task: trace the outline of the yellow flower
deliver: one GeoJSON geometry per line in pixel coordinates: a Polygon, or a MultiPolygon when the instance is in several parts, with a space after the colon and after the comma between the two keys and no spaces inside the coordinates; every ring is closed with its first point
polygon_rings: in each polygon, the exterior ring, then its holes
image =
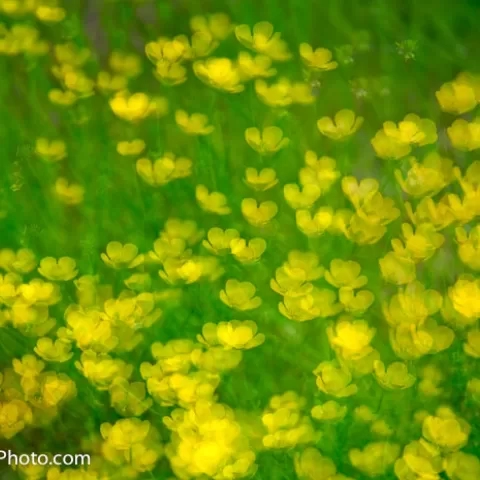
{"type": "Polygon", "coordinates": [[[77,276],[78,272],[76,268],[76,263],[74,259],[69,257],[60,257],[58,260],[52,257],[45,257],[40,262],[40,266],[38,270],[41,275],[50,280],[57,281],[67,281],[71,280],[77,276]]]}
{"type": "Polygon", "coordinates": [[[236,310],[245,311],[258,308],[262,303],[261,297],[255,297],[256,288],[251,282],[240,282],[234,279],[231,279],[226,281],[225,289],[220,291],[220,298],[223,303],[236,310]]]}
{"type": "Polygon", "coordinates": [[[414,478],[429,480],[440,480],[439,475],[444,468],[441,455],[423,442],[421,441],[414,441],[406,445],[402,457],[395,462],[394,471],[399,480],[408,480],[414,478]]]}
{"type": "Polygon", "coordinates": [[[374,370],[376,379],[383,388],[394,390],[395,389],[409,389],[415,382],[417,378],[408,372],[408,368],[406,364],[402,362],[394,362],[389,365],[387,369],[385,369],[385,365],[380,361],[374,361],[374,370]]]}
{"type": "Polygon", "coordinates": [[[33,355],[24,355],[21,360],[13,359],[12,363],[15,373],[25,378],[34,378],[38,376],[44,369],[45,363],[33,355]]]}
{"type": "Polygon", "coordinates": [[[466,354],[470,356],[475,358],[480,359],[480,330],[472,330],[468,332],[467,341],[464,345],[464,350],[466,354]]]}
{"type": "Polygon", "coordinates": [[[183,83],[187,80],[187,71],[185,67],[180,63],[170,63],[169,61],[162,59],[156,64],[156,68],[154,72],[155,77],[163,84],[167,86],[174,86],[179,85],[183,83]]]}
{"type": "Polygon", "coordinates": [[[342,178],[341,184],[342,186],[342,190],[345,195],[352,203],[356,209],[361,209],[373,199],[379,189],[379,184],[377,180],[372,178],[365,178],[359,182],[354,176],[347,176],[342,178]]]}
{"type": "Polygon", "coordinates": [[[145,383],[141,382],[137,382],[129,383],[125,378],[117,378],[109,388],[110,400],[111,405],[118,414],[126,417],[131,416],[140,416],[152,406],[153,402],[151,398],[146,398],[146,390],[145,383]]]}
{"type": "Polygon", "coordinates": [[[445,471],[449,479],[454,480],[475,480],[480,477],[480,459],[474,455],[458,451],[448,456],[445,460],[445,471]]]}
{"type": "Polygon", "coordinates": [[[397,160],[403,158],[411,152],[411,147],[409,144],[387,135],[384,130],[379,130],[375,135],[371,142],[377,156],[383,159],[388,159],[397,160]]]}
{"type": "Polygon", "coordinates": [[[129,289],[140,292],[145,291],[150,289],[152,281],[150,274],[146,273],[136,273],[131,275],[131,276],[124,280],[124,283],[129,289]]]}
{"type": "Polygon", "coordinates": [[[35,267],[37,263],[35,255],[30,249],[23,248],[15,252],[9,249],[0,249],[0,267],[7,271],[21,274],[30,273],[35,267]]]}
{"type": "Polygon", "coordinates": [[[356,448],[349,451],[349,458],[352,465],[361,472],[370,477],[382,476],[386,474],[387,470],[394,464],[400,453],[400,446],[397,444],[385,442],[374,442],[366,445],[366,447],[362,450],[356,448]]]}
{"type": "Polygon", "coordinates": [[[448,348],[452,343],[455,337],[453,331],[447,327],[443,326],[438,326],[435,320],[428,318],[422,327],[418,327],[414,324],[402,324],[390,330],[390,342],[393,349],[397,356],[404,360],[416,359],[428,354],[442,351],[448,348]]]}
{"type": "Polygon", "coordinates": [[[163,62],[170,64],[174,64],[182,60],[185,56],[187,52],[186,46],[179,38],[171,39],[164,37],[160,37],[155,41],[150,42],[145,45],[145,53],[149,60],[156,64],[163,62]]]}
{"type": "Polygon", "coordinates": [[[480,148],[480,117],[478,117],[472,122],[468,122],[463,119],[456,119],[451,126],[447,128],[447,134],[454,148],[464,151],[472,151],[480,148]]]}
{"type": "Polygon", "coordinates": [[[262,344],[265,340],[265,335],[257,333],[257,326],[255,322],[249,320],[243,321],[234,320],[229,322],[220,322],[216,328],[216,333],[219,343],[228,349],[239,349],[244,350],[254,348],[262,344]]]}
{"type": "Polygon", "coordinates": [[[164,279],[167,283],[174,284],[178,282],[182,282],[188,284],[194,283],[202,279],[206,278],[213,281],[221,276],[224,272],[218,261],[215,257],[192,257],[190,258],[167,258],[163,263],[163,272],[161,269],[159,272],[160,277],[164,279]]]}
{"type": "MultiPolygon", "coordinates": [[[[338,314],[342,309],[342,305],[336,302],[336,295],[332,290],[326,289],[319,289],[314,287],[306,295],[300,296],[285,296],[282,303],[279,304],[279,310],[282,315],[292,320],[300,322],[309,321],[318,318],[323,318],[332,317],[338,314]]],[[[280,288],[285,288],[287,285],[281,285],[280,288]]],[[[286,293],[292,293],[291,289],[286,293]]],[[[311,287],[304,287],[309,289],[311,287]]]]}
{"type": "Polygon", "coordinates": [[[265,168],[259,171],[254,168],[247,168],[245,172],[245,177],[244,181],[248,186],[257,191],[265,191],[271,188],[276,185],[278,181],[275,170],[269,168],[265,168]]]}
{"type": "Polygon", "coordinates": [[[331,422],[337,422],[341,420],[346,416],[347,412],[347,407],[339,404],[335,401],[331,400],[321,405],[317,405],[311,409],[311,416],[317,420],[331,422]]]}
{"type": "Polygon", "coordinates": [[[337,181],[340,176],[340,172],[336,170],[336,163],[334,159],[324,156],[320,158],[312,151],[307,151],[305,155],[305,167],[299,170],[299,182],[304,186],[311,184],[317,185],[321,189],[322,193],[328,192],[333,184],[337,181]]]}
{"type": "Polygon", "coordinates": [[[21,277],[13,273],[8,273],[5,275],[0,275],[0,303],[7,305],[11,305],[15,300],[17,296],[17,288],[21,282],[21,277]]]}
{"type": "Polygon", "coordinates": [[[69,184],[68,180],[62,177],[57,179],[54,188],[55,194],[57,195],[60,201],[67,205],[77,205],[83,202],[85,190],[83,186],[73,183],[69,184]]]}
{"type": "Polygon", "coordinates": [[[244,80],[249,80],[257,78],[268,78],[275,75],[277,73],[276,69],[272,68],[272,62],[271,58],[265,55],[259,55],[253,56],[249,53],[243,51],[239,53],[237,61],[239,70],[244,80]]]}
{"type": "Polygon", "coordinates": [[[202,245],[213,254],[220,255],[230,252],[231,244],[233,240],[239,239],[240,235],[238,231],[234,229],[229,229],[223,230],[217,227],[213,227],[208,231],[207,235],[207,239],[202,241],[202,245]]]}
{"type": "Polygon", "coordinates": [[[361,267],[357,262],[351,261],[344,261],[340,259],[333,259],[330,264],[330,270],[325,272],[325,277],[326,281],[337,288],[346,287],[352,289],[361,288],[367,284],[368,280],[367,276],[360,276],[361,267]]]}
{"type": "Polygon", "coordinates": [[[297,272],[292,272],[297,275],[290,275],[291,271],[285,266],[277,269],[275,275],[275,279],[271,279],[270,284],[271,288],[277,293],[283,296],[294,297],[303,297],[308,294],[313,290],[313,285],[310,283],[306,283],[306,276],[303,271],[297,272]]]}
{"type": "Polygon", "coordinates": [[[440,157],[435,151],[425,157],[422,163],[418,163],[414,157],[409,159],[411,167],[408,172],[405,181],[400,170],[395,170],[395,176],[403,191],[412,196],[417,197],[423,197],[427,195],[435,195],[452,181],[453,177],[452,160],[440,157]]]}
{"type": "Polygon", "coordinates": [[[54,372],[47,372],[42,375],[41,383],[42,383],[41,389],[42,399],[42,403],[48,407],[56,406],[76,396],[77,390],[75,382],[66,375],[64,374],[57,374],[54,372]]]}
{"type": "Polygon", "coordinates": [[[352,111],[344,108],[335,114],[334,120],[328,117],[323,117],[317,121],[317,127],[322,134],[334,140],[342,140],[354,134],[361,126],[364,120],[363,117],[355,117],[355,113],[352,111]]]}
{"type": "Polygon", "coordinates": [[[267,201],[259,203],[254,198],[247,198],[242,200],[241,207],[242,214],[249,224],[258,227],[267,225],[278,213],[278,208],[275,202],[271,201],[267,201]]]}
{"type": "Polygon", "coordinates": [[[209,58],[203,61],[198,60],[193,65],[193,69],[195,74],[200,80],[216,89],[223,90],[230,93],[237,93],[243,91],[244,87],[241,82],[240,72],[230,59],[224,58],[209,58]]]}
{"type": "Polygon", "coordinates": [[[175,120],[178,126],[186,133],[190,135],[208,135],[214,131],[214,127],[208,124],[208,118],[205,114],[195,113],[190,115],[186,112],[182,110],[177,110],[175,114],[175,120]]]}
{"type": "Polygon", "coordinates": [[[343,359],[348,360],[359,360],[368,355],[373,351],[370,343],[376,333],[376,329],[370,328],[367,322],[363,320],[352,320],[348,317],[341,317],[337,322],[335,326],[327,328],[327,333],[331,344],[334,349],[339,351],[343,359]]]}
{"type": "Polygon", "coordinates": [[[467,386],[467,393],[471,396],[475,403],[480,404],[480,378],[473,378],[468,381],[467,386]]]}
{"type": "Polygon", "coordinates": [[[337,470],[335,464],[330,458],[324,456],[316,449],[311,446],[300,453],[296,453],[294,459],[295,467],[295,471],[299,480],[329,480],[334,478],[337,470]]]}
{"type": "Polygon", "coordinates": [[[109,65],[112,70],[113,71],[118,74],[130,78],[138,76],[141,72],[142,66],[141,58],[135,54],[127,53],[116,50],[112,52],[109,58],[109,65]]]}
{"type": "Polygon", "coordinates": [[[71,348],[71,343],[58,338],[55,342],[50,338],[46,337],[41,337],[37,342],[36,346],[34,350],[36,354],[45,360],[51,362],[64,362],[68,360],[74,355],[70,352],[71,348]]]}
{"type": "Polygon", "coordinates": [[[316,384],[319,389],[326,394],[339,398],[348,397],[356,394],[358,390],[357,386],[352,383],[352,377],[349,371],[343,367],[339,367],[333,362],[321,362],[313,372],[316,377],[316,384]]]}
{"type": "Polygon", "coordinates": [[[220,215],[227,215],[231,213],[231,209],[227,204],[227,197],[223,194],[219,192],[209,192],[206,186],[202,185],[197,185],[196,190],[196,199],[201,208],[206,211],[212,213],[220,215]]]}
{"type": "Polygon", "coordinates": [[[103,354],[98,354],[90,349],[82,352],[80,360],[75,362],[76,367],[97,389],[102,391],[107,390],[114,381],[118,378],[123,378],[128,379],[133,371],[133,367],[118,359],[112,359],[109,355],[103,354]]]}
{"type": "Polygon", "coordinates": [[[59,89],[51,89],[48,93],[48,97],[51,103],[58,105],[67,107],[73,105],[77,100],[76,94],[68,90],[64,91],[59,89]]]}
{"type": "Polygon", "coordinates": [[[350,313],[354,315],[361,315],[374,303],[375,297],[373,293],[367,290],[362,290],[355,293],[351,288],[347,287],[341,287],[339,290],[339,302],[343,305],[345,312],[350,313]]]}
{"type": "Polygon", "coordinates": [[[145,142],[140,139],[136,139],[131,141],[122,141],[117,144],[116,149],[119,154],[123,156],[131,156],[138,155],[143,152],[146,146],[145,142]]]}
{"type": "Polygon", "coordinates": [[[33,416],[32,411],[28,404],[22,400],[18,399],[13,399],[9,401],[0,402],[0,435],[8,440],[24,429],[26,425],[31,424],[33,420],[33,416]]]}
{"type": "Polygon", "coordinates": [[[480,225],[477,225],[467,234],[464,228],[458,227],[455,231],[458,247],[458,255],[463,263],[474,270],[480,270],[480,225]]]}
{"type": "Polygon", "coordinates": [[[45,138],[39,138],[36,140],[35,153],[44,159],[49,162],[56,162],[61,160],[65,158],[67,154],[66,147],[65,143],[61,140],[56,140],[50,141],[45,138]]]}
{"type": "Polygon", "coordinates": [[[185,51],[184,58],[188,60],[205,57],[209,55],[218,47],[219,43],[208,30],[202,31],[195,31],[189,40],[186,35],[180,35],[174,38],[181,42],[185,47],[185,51]]]}
{"type": "Polygon", "coordinates": [[[301,209],[308,209],[320,198],[321,194],[321,189],[317,184],[310,183],[303,186],[302,189],[296,184],[288,184],[284,186],[284,197],[286,201],[292,208],[296,210],[301,209]]]}
{"type": "Polygon", "coordinates": [[[307,210],[296,210],[296,222],[298,229],[308,237],[314,237],[323,235],[331,226],[333,222],[334,213],[332,207],[320,207],[314,215],[312,216],[311,212],[307,210]]]}
{"type": "Polygon", "coordinates": [[[422,146],[434,143],[437,139],[437,135],[436,126],[433,121],[426,119],[422,119],[418,116],[414,114],[408,114],[397,126],[394,122],[388,121],[383,124],[383,130],[388,137],[392,138],[401,143],[408,144],[415,144],[419,146],[422,146]]]}
{"type": "Polygon", "coordinates": [[[91,51],[86,48],[81,48],[77,47],[74,43],[69,42],[69,43],[55,45],[54,50],[56,60],[61,64],[66,64],[71,65],[76,67],[80,67],[86,63],[91,56],[91,51]]]}
{"type": "Polygon", "coordinates": [[[125,92],[121,92],[114,96],[109,102],[110,107],[115,115],[124,120],[134,123],[146,118],[150,113],[150,99],[145,93],[135,93],[131,95],[125,92]]]}
{"type": "Polygon", "coordinates": [[[301,43],[299,48],[299,52],[302,60],[306,67],[312,70],[321,71],[327,71],[332,70],[337,68],[338,63],[332,60],[332,53],[330,50],[323,48],[318,48],[313,50],[312,46],[306,43],[301,43]]]}
{"type": "Polygon", "coordinates": [[[34,278],[33,280],[18,287],[17,291],[21,296],[22,300],[29,304],[44,305],[54,305],[60,301],[61,297],[59,286],[52,283],[46,282],[38,278],[34,278]]]}
{"type": "Polygon", "coordinates": [[[396,252],[389,252],[379,260],[379,264],[382,276],[387,282],[399,285],[403,285],[411,282],[415,280],[416,276],[415,262],[409,257],[396,252]]]}
{"type": "Polygon", "coordinates": [[[216,13],[206,16],[196,15],[190,19],[190,26],[193,32],[209,32],[216,40],[220,41],[225,39],[229,36],[233,29],[230,19],[225,13],[216,13]]]}
{"type": "Polygon", "coordinates": [[[277,61],[285,61],[290,59],[291,55],[288,50],[287,44],[281,38],[281,33],[274,33],[274,26],[268,22],[263,21],[254,25],[253,30],[252,31],[248,25],[240,25],[235,28],[235,34],[238,41],[243,45],[259,53],[267,55],[277,61]]]}
{"type": "Polygon", "coordinates": [[[445,453],[458,451],[467,444],[471,428],[467,422],[461,418],[457,417],[449,408],[438,408],[435,416],[430,415],[423,420],[422,430],[422,434],[425,439],[438,447],[441,451],[445,453]]]}
{"type": "Polygon", "coordinates": [[[416,263],[427,260],[433,256],[437,249],[441,247],[445,241],[445,237],[441,234],[437,232],[434,226],[428,223],[424,223],[417,226],[414,233],[413,227],[409,224],[405,223],[402,226],[402,231],[405,242],[405,248],[399,239],[392,240],[392,244],[393,250],[402,256],[408,256],[416,263]]]}
{"type": "Polygon", "coordinates": [[[152,427],[149,421],[143,421],[136,418],[120,419],[113,425],[107,423],[103,423],[100,429],[102,437],[117,450],[124,451],[130,450],[136,443],[140,443],[146,440],[152,427]]]}
{"type": "Polygon", "coordinates": [[[466,277],[460,277],[453,286],[448,289],[448,295],[452,303],[454,309],[460,314],[469,319],[473,320],[480,317],[480,279],[473,279],[466,277]]]}
{"type": "Polygon", "coordinates": [[[297,250],[293,250],[288,253],[288,261],[283,266],[288,275],[292,278],[303,279],[307,281],[312,281],[321,278],[324,274],[325,269],[320,265],[318,256],[313,252],[309,251],[305,252],[297,250]]]}
{"type": "Polygon", "coordinates": [[[444,83],[436,93],[436,97],[442,110],[446,112],[458,115],[464,114],[476,107],[477,101],[474,89],[466,83],[461,83],[457,81],[444,83]]]}
{"type": "Polygon", "coordinates": [[[278,82],[268,85],[266,81],[262,80],[255,80],[255,90],[259,98],[267,105],[273,107],[285,107],[290,105],[293,103],[292,92],[292,84],[286,77],[281,77],[278,82]]]}
{"type": "Polygon", "coordinates": [[[437,230],[441,230],[451,224],[455,219],[453,212],[445,197],[437,205],[430,197],[426,197],[419,201],[415,212],[413,212],[412,205],[408,202],[405,203],[405,208],[410,219],[415,226],[423,223],[431,223],[437,230]]]}
{"type": "Polygon", "coordinates": [[[249,128],[245,131],[245,137],[246,141],[250,147],[262,155],[267,155],[275,153],[289,145],[290,140],[284,136],[283,132],[279,127],[274,126],[264,128],[262,131],[255,127],[249,128]]]}
{"type": "Polygon", "coordinates": [[[130,243],[123,245],[119,242],[113,241],[106,246],[106,253],[101,252],[101,257],[105,264],[115,269],[128,268],[134,268],[143,263],[143,255],[138,255],[138,249],[135,245],[130,243]]]}
{"type": "Polygon", "coordinates": [[[267,245],[266,241],[262,238],[254,238],[248,241],[240,238],[235,238],[230,241],[230,249],[233,256],[239,261],[244,264],[249,264],[257,262],[265,251],[267,245]]]}
{"type": "Polygon", "coordinates": [[[127,78],[123,76],[119,75],[114,75],[109,72],[104,71],[100,71],[97,76],[97,85],[99,89],[105,92],[117,92],[125,90],[127,87],[127,78]]]}
{"type": "Polygon", "coordinates": [[[166,152],[163,156],[153,161],[146,158],[139,159],[136,163],[136,170],[140,177],[148,184],[154,187],[162,186],[167,184],[171,181],[178,179],[185,178],[191,175],[192,163],[190,159],[183,157],[176,157],[172,152],[166,152]]]}
{"type": "Polygon", "coordinates": [[[375,413],[366,405],[359,405],[361,406],[355,408],[353,414],[354,412],[354,418],[358,421],[364,423],[372,423],[377,417],[375,413]]]}
{"type": "Polygon", "coordinates": [[[424,324],[428,317],[437,313],[442,306],[443,299],[440,293],[434,290],[427,290],[422,283],[415,281],[410,283],[404,288],[399,290],[397,294],[392,297],[389,304],[383,303],[383,312],[387,321],[391,326],[395,326],[403,324],[413,324],[420,326],[424,324]]]}

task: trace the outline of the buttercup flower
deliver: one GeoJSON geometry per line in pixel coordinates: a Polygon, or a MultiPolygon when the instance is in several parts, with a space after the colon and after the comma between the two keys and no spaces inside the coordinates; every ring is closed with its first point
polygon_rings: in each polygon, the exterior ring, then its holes
{"type": "Polygon", "coordinates": [[[451,126],[447,128],[447,134],[454,148],[456,148],[462,151],[472,151],[480,148],[480,116],[472,122],[468,122],[463,119],[456,119],[451,126]]]}
{"type": "Polygon", "coordinates": [[[251,225],[258,227],[267,225],[278,213],[278,208],[275,202],[269,201],[261,202],[259,205],[256,200],[252,198],[247,198],[242,200],[241,207],[242,213],[245,218],[251,225]]]}
{"type": "Polygon", "coordinates": [[[205,114],[196,113],[189,115],[183,110],[177,110],[175,114],[175,120],[178,126],[186,133],[190,135],[208,135],[214,131],[214,127],[208,124],[208,118],[205,114]]]}
{"type": "Polygon", "coordinates": [[[40,266],[38,270],[41,275],[50,280],[57,281],[67,281],[76,277],[78,273],[75,260],[69,257],[60,257],[58,260],[52,257],[46,257],[40,261],[40,266]]]}
{"type": "Polygon", "coordinates": [[[183,157],[176,157],[172,152],[166,152],[162,157],[153,161],[146,158],[140,158],[136,163],[136,169],[139,176],[148,184],[154,187],[163,186],[176,179],[184,178],[190,176],[192,167],[192,162],[190,159],[183,157]]]}
{"type": "Polygon", "coordinates": [[[356,385],[352,383],[352,377],[350,373],[347,369],[338,366],[331,362],[323,362],[314,370],[314,374],[317,377],[316,382],[318,388],[325,393],[339,398],[348,397],[357,393],[358,389],[356,385]]]}
{"type": "Polygon", "coordinates": [[[345,317],[340,319],[334,327],[329,327],[327,331],[332,347],[338,350],[343,358],[356,360],[366,356],[372,351],[370,343],[375,334],[376,330],[369,327],[367,323],[363,320],[354,320],[350,321],[349,317],[345,317]]]}
{"type": "Polygon", "coordinates": [[[277,61],[284,61],[290,59],[291,55],[288,51],[288,48],[284,40],[281,39],[281,33],[274,33],[274,26],[268,22],[263,21],[255,24],[252,31],[248,25],[240,25],[235,28],[235,34],[239,42],[245,46],[260,53],[267,55],[277,61]]]}
{"type": "Polygon", "coordinates": [[[234,309],[242,311],[250,310],[258,308],[262,303],[261,297],[255,297],[256,288],[251,282],[240,282],[234,279],[229,279],[225,285],[225,289],[220,291],[220,298],[224,304],[234,309]]]}
{"type": "Polygon", "coordinates": [[[237,93],[243,91],[244,87],[241,82],[241,77],[237,67],[236,68],[231,60],[224,58],[209,58],[204,61],[196,61],[193,65],[194,72],[201,81],[217,89],[232,93],[237,93]]]}
{"type": "Polygon", "coordinates": [[[330,50],[323,48],[318,48],[314,50],[310,45],[306,43],[302,43],[299,48],[299,52],[303,62],[307,67],[313,70],[326,71],[332,70],[338,67],[338,63],[332,60],[332,53],[330,50]]]}
{"type": "Polygon", "coordinates": [[[38,138],[36,142],[35,151],[37,155],[49,162],[57,162],[65,158],[67,154],[66,145],[62,140],[56,140],[50,141],[45,138],[38,138]]]}
{"type": "Polygon", "coordinates": [[[374,361],[374,369],[377,380],[385,389],[406,389],[411,387],[415,381],[415,377],[408,372],[407,364],[400,362],[395,362],[389,365],[387,369],[385,369],[385,365],[380,361],[374,361]]]}
{"type": "Polygon", "coordinates": [[[440,89],[436,93],[436,97],[442,110],[453,114],[460,115],[473,109],[477,105],[477,101],[474,89],[469,84],[453,81],[455,82],[448,82],[442,85],[440,89]]]}
{"type": "Polygon", "coordinates": [[[133,244],[127,244],[123,245],[119,242],[113,241],[106,246],[106,253],[101,253],[101,257],[105,264],[113,268],[119,269],[120,268],[133,268],[139,265],[143,262],[143,256],[138,254],[138,248],[133,244]]]}
{"type": "Polygon", "coordinates": [[[84,187],[78,184],[69,183],[67,179],[61,177],[57,179],[57,180],[54,186],[54,191],[57,196],[59,200],[67,205],[78,205],[82,203],[84,198],[85,191],[84,187]]]}
{"type": "Polygon", "coordinates": [[[276,73],[276,69],[272,67],[272,59],[266,55],[259,55],[253,56],[249,53],[243,51],[239,53],[237,61],[239,70],[246,81],[257,78],[268,78],[274,76],[276,73]]]}
{"type": "Polygon", "coordinates": [[[253,189],[257,191],[264,191],[268,190],[274,186],[278,183],[275,170],[269,168],[265,168],[259,171],[254,168],[248,167],[245,172],[245,183],[253,189]]]}
{"type": "Polygon", "coordinates": [[[207,188],[203,185],[198,185],[196,188],[196,198],[199,204],[203,210],[220,215],[228,215],[231,211],[227,204],[227,199],[225,195],[219,192],[209,192],[207,188]]]}
{"type": "Polygon", "coordinates": [[[143,152],[146,146],[144,141],[140,139],[136,139],[131,141],[122,141],[117,144],[117,151],[120,155],[125,156],[132,156],[137,155],[143,152]]]}
{"type": "Polygon", "coordinates": [[[262,155],[273,154],[286,147],[289,143],[289,139],[283,136],[283,132],[280,128],[273,126],[264,128],[262,132],[256,128],[248,128],[245,132],[245,138],[250,147],[262,155]]]}
{"type": "Polygon", "coordinates": [[[256,347],[265,341],[265,336],[262,334],[257,334],[257,325],[252,321],[234,321],[236,320],[228,322],[221,322],[217,327],[217,332],[216,332],[219,343],[226,348],[243,349],[250,349],[256,347]]]}
{"type": "Polygon", "coordinates": [[[458,417],[448,408],[439,408],[435,416],[431,415],[425,418],[422,427],[422,433],[425,439],[435,445],[443,452],[453,452],[458,450],[466,444],[471,429],[468,423],[464,420],[458,417]]]}
{"type": "Polygon", "coordinates": [[[137,122],[147,117],[150,113],[150,99],[145,93],[137,93],[130,95],[123,93],[119,93],[109,101],[110,107],[115,115],[122,119],[131,122],[137,122]]]}
{"type": "Polygon", "coordinates": [[[317,121],[317,127],[322,134],[334,140],[342,140],[352,135],[359,129],[363,122],[363,117],[359,117],[355,118],[355,112],[345,109],[335,113],[334,121],[328,117],[323,117],[317,121]]]}

